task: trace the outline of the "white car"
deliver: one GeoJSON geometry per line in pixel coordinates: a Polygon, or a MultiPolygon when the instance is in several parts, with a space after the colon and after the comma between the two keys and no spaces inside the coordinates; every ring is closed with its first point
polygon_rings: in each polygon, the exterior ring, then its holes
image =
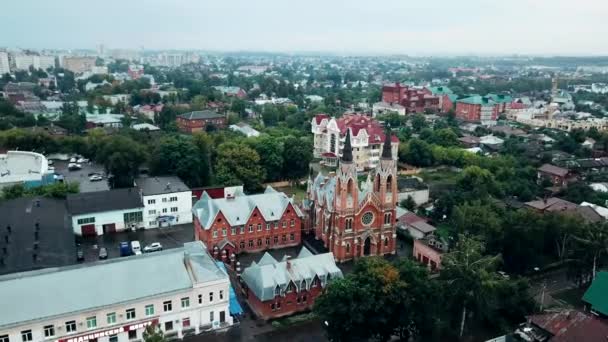
{"type": "Polygon", "coordinates": [[[144,252],[147,253],[158,251],[160,251],[162,250],[162,246],[159,242],[155,242],[153,243],[148,245],[144,247],[144,252]]]}
{"type": "Polygon", "coordinates": [[[68,170],[72,171],[73,170],[79,170],[83,167],[79,164],[75,163],[69,163],[68,166],[68,170]]]}
{"type": "Polygon", "coordinates": [[[77,161],[78,160],[74,157],[70,158],[69,162],[72,163],[76,163],[77,161]]]}
{"type": "Polygon", "coordinates": [[[79,158],[77,161],[77,163],[88,163],[89,161],[89,159],[83,158],[79,158]]]}
{"type": "Polygon", "coordinates": [[[91,175],[89,178],[90,181],[99,181],[103,180],[103,177],[100,175],[91,175]]]}
{"type": "Polygon", "coordinates": [[[133,242],[132,240],[130,244],[131,246],[132,252],[135,254],[141,254],[141,246],[139,241],[135,240],[133,242]]]}

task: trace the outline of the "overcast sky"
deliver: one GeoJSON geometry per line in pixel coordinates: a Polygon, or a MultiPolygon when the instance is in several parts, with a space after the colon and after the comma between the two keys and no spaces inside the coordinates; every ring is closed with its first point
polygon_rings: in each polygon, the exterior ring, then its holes
{"type": "Polygon", "coordinates": [[[68,0],[2,0],[0,15],[0,46],[30,48],[92,48],[101,43],[110,48],[182,49],[279,51],[286,52],[315,51],[378,54],[391,53],[422,54],[513,54],[608,55],[608,0],[344,0],[68,0]]]}

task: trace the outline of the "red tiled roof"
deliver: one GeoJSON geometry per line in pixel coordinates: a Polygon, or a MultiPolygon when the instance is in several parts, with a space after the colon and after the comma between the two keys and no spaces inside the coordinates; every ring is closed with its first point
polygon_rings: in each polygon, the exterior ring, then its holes
{"type": "MultiPolygon", "coordinates": [[[[357,136],[362,129],[366,130],[369,137],[368,140],[369,143],[383,143],[385,139],[384,128],[379,122],[368,116],[357,114],[347,114],[336,120],[338,126],[342,135],[346,135],[346,131],[350,128],[353,136],[357,136]]],[[[397,142],[399,141],[397,137],[393,135],[391,139],[392,142],[397,142]]]]}
{"type": "Polygon", "coordinates": [[[324,114],[318,114],[316,115],[315,116],[315,120],[317,125],[319,125],[322,121],[324,119],[328,119],[329,117],[328,115],[324,114]]]}
{"type": "Polygon", "coordinates": [[[328,157],[333,158],[337,157],[335,153],[330,152],[326,152],[322,154],[322,157],[328,157]]]}
{"type": "Polygon", "coordinates": [[[408,225],[411,225],[412,223],[419,222],[426,222],[427,220],[411,212],[408,212],[401,217],[399,218],[401,222],[403,222],[408,225]]]}
{"type": "Polygon", "coordinates": [[[606,341],[608,334],[608,325],[595,317],[576,310],[567,310],[556,313],[552,313],[529,316],[530,322],[554,336],[548,341],[555,342],[572,342],[587,341],[591,342],[600,341],[606,341]]]}
{"type": "Polygon", "coordinates": [[[553,175],[562,177],[566,176],[569,172],[569,170],[564,168],[559,167],[551,164],[543,164],[538,170],[545,173],[553,175]]]}

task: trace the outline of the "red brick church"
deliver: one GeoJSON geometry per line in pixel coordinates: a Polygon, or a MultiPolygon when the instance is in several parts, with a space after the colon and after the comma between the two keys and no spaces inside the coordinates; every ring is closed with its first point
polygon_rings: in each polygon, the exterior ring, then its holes
{"type": "Polygon", "coordinates": [[[363,256],[394,254],[396,246],[396,230],[395,226],[397,194],[397,163],[392,157],[390,139],[384,139],[381,158],[377,167],[369,172],[366,180],[359,187],[355,162],[353,160],[349,129],[345,139],[343,153],[337,172],[324,176],[320,174],[314,180],[309,180],[308,189],[309,230],[314,230],[316,239],[322,240],[326,248],[333,253],[336,260],[340,262],[356,259],[363,256]]]}

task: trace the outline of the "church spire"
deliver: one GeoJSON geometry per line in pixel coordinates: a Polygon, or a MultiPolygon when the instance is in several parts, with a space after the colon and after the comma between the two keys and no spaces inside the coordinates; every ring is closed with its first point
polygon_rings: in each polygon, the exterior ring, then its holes
{"type": "Polygon", "coordinates": [[[387,127],[385,131],[385,138],[382,151],[382,156],[381,154],[382,159],[387,159],[392,160],[392,146],[391,142],[392,138],[392,133],[390,129],[390,125],[387,125],[387,127]]]}
{"type": "Polygon", "coordinates": [[[347,128],[347,132],[341,160],[343,162],[352,162],[353,158],[352,153],[352,148],[350,138],[350,129],[347,128]]]}

